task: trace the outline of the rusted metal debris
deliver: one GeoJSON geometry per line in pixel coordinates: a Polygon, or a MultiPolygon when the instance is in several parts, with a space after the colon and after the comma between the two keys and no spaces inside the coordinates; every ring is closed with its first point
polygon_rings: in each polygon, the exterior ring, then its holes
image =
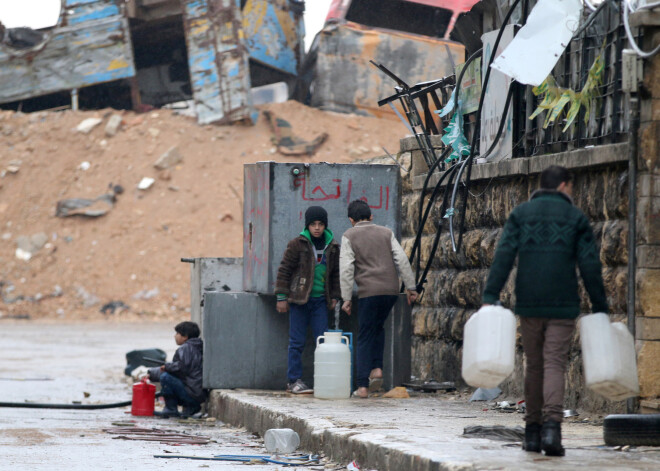
{"type": "Polygon", "coordinates": [[[329,136],[326,132],[322,133],[311,141],[304,140],[294,135],[291,124],[287,121],[278,117],[268,110],[264,110],[263,113],[274,135],[274,140],[278,151],[284,155],[298,156],[307,155],[313,155],[329,136]]]}
{"type": "Polygon", "coordinates": [[[311,99],[311,105],[338,112],[356,112],[373,116],[392,115],[393,111],[387,108],[378,109],[378,100],[391,94],[392,83],[383,77],[382,73],[368,62],[372,60],[385,66],[408,83],[418,83],[434,78],[441,78],[454,74],[455,64],[464,62],[465,49],[463,45],[452,41],[385,29],[368,27],[348,21],[343,23],[327,26],[319,35],[315,71],[314,92],[311,99]]]}
{"type": "Polygon", "coordinates": [[[62,12],[57,25],[49,31],[37,32],[44,39],[29,47],[14,47],[10,44],[4,44],[0,49],[0,103],[4,103],[66,90],[74,89],[134,76],[135,72],[128,22],[120,6],[121,0],[62,0],[62,12]]]}
{"type": "Polygon", "coordinates": [[[107,433],[115,435],[114,439],[148,441],[156,441],[165,444],[195,444],[202,445],[207,444],[211,441],[210,437],[189,434],[172,430],[153,428],[127,427],[114,427],[112,428],[102,429],[107,433]]]}

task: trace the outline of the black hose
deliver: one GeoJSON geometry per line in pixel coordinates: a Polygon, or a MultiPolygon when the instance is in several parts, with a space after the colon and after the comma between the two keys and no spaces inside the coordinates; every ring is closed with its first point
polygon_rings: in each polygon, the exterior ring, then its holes
{"type": "MultiPolygon", "coordinates": [[[[496,135],[488,150],[479,156],[481,158],[487,157],[494,150],[500,139],[503,131],[506,118],[513,95],[515,85],[513,82],[510,86],[505,103],[496,135]]],[[[468,159],[466,159],[460,169],[457,178],[457,182],[452,193],[452,197],[450,205],[450,208],[454,208],[457,192],[459,187],[458,184],[462,176],[465,164],[467,163],[468,159]]],[[[449,219],[450,236],[453,250],[457,252],[457,247],[454,236],[453,223],[453,214],[450,214],[449,219]]]]}
{"type": "Polygon", "coordinates": [[[56,404],[34,403],[22,403],[0,402],[0,407],[23,408],[52,409],[80,409],[85,410],[104,409],[122,407],[128,406],[132,404],[132,401],[121,402],[108,404],[56,404]]]}
{"type": "MultiPolygon", "coordinates": [[[[458,166],[455,164],[448,169],[440,176],[439,180],[436,184],[427,204],[422,216],[422,206],[420,203],[420,214],[418,230],[416,236],[411,253],[411,257],[418,251],[418,255],[416,267],[416,277],[419,277],[421,253],[421,240],[423,233],[423,229],[427,221],[436,198],[444,180],[450,173],[453,170],[458,166]]],[[[419,202],[423,203],[423,194],[419,202]]]]}
{"type": "MultiPolygon", "coordinates": [[[[467,158],[467,169],[468,173],[464,187],[463,198],[463,203],[460,212],[460,219],[459,239],[456,245],[456,251],[460,250],[464,230],[465,218],[465,212],[467,204],[468,194],[471,181],[471,173],[474,153],[476,146],[477,139],[479,138],[480,130],[481,113],[491,71],[491,65],[493,62],[506,25],[509,21],[515,9],[522,0],[515,0],[504,18],[492,49],[493,51],[486,69],[486,73],[484,79],[477,112],[474,132],[469,156],[467,158]]],[[[450,223],[453,224],[453,217],[450,223]]]]}
{"type": "MultiPolygon", "coordinates": [[[[18,403],[10,402],[0,402],[0,407],[15,408],[25,408],[48,409],[64,409],[85,410],[108,409],[128,406],[132,405],[132,401],[128,401],[105,404],[57,404],[35,403],[28,403],[22,402],[18,403]]],[[[157,398],[163,395],[162,393],[158,393],[154,396],[157,398]]]]}
{"type": "MultiPolygon", "coordinates": [[[[441,235],[442,229],[442,217],[441,217],[429,256],[428,260],[422,275],[419,279],[418,286],[422,286],[426,282],[426,278],[431,267],[432,261],[435,256],[441,235]]],[[[444,194],[443,201],[441,208],[441,214],[445,212],[447,208],[448,198],[450,193],[449,189],[454,175],[458,169],[458,163],[451,168],[452,169],[447,170],[443,176],[448,175],[449,179],[447,183],[447,189],[444,194]]],[[[437,190],[441,185],[436,185],[437,190]]],[[[457,180],[456,184],[458,184],[457,180]]]]}
{"type": "MultiPolygon", "coordinates": [[[[426,207],[426,212],[424,209],[424,196],[427,190],[429,182],[434,170],[438,167],[439,164],[443,162],[446,156],[451,152],[452,148],[448,147],[432,165],[428,170],[420,196],[418,219],[418,231],[416,237],[410,256],[409,261],[412,263],[416,251],[419,247],[419,243],[421,239],[421,235],[427,219],[430,208],[435,198],[435,190],[432,194],[426,207]]],[[[419,273],[419,256],[417,262],[417,276],[419,273]]]]}

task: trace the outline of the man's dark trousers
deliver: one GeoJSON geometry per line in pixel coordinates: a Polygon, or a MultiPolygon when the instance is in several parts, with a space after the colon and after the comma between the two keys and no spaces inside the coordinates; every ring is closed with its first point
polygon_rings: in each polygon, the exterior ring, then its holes
{"type": "Polygon", "coordinates": [[[562,422],[564,405],[565,375],[569,350],[575,326],[575,319],[565,319],[520,317],[520,322],[523,348],[525,355],[525,368],[524,391],[526,406],[525,422],[529,424],[533,423],[540,424],[549,420],[562,422]]]}
{"type": "Polygon", "coordinates": [[[384,324],[392,308],[399,297],[395,295],[382,295],[360,298],[358,302],[359,328],[357,342],[357,387],[369,387],[369,376],[372,369],[377,368],[383,368],[383,362],[385,335],[384,324]]]}

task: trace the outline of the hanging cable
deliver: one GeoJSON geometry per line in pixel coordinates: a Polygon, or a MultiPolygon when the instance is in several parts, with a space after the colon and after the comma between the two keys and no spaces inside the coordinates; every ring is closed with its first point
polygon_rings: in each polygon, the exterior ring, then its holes
{"type": "MultiPolygon", "coordinates": [[[[503,20],[492,49],[493,52],[489,60],[482,85],[482,89],[476,116],[475,129],[472,138],[472,142],[470,152],[466,160],[467,169],[468,173],[464,187],[463,202],[460,212],[460,227],[458,244],[452,237],[452,246],[456,252],[460,249],[465,221],[465,214],[471,177],[472,164],[474,159],[474,153],[480,132],[481,114],[482,110],[491,70],[491,65],[495,59],[498,48],[506,26],[516,8],[521,0],[515,0],[503,20]]],[[[453,234],[454,212],[449,216],[450,233],[453,234]]]]}
{"type": "Polygon", "coordinates": [[[599,14],[603,10],[606,5],[613,5],[615,9],[617,5],[613,3],[612,0],[604,0],[597,8],[593,10],[589,16],[573,35],[573,38],[579,37],[591,24],[599,14]]]}
{"type": "Polygon", "coordinates": [[[623,15],[623,22],[625,31],[630,45],[637,54],[641,57],[647,59],[651,57],[660,52],[660,44],[652,50],[647,52],[642,50],[637,44],[635,39],[632,33],[629,18],[629,12],[636,12],[632,8],[628,2],[624,0],[623,15]]]}

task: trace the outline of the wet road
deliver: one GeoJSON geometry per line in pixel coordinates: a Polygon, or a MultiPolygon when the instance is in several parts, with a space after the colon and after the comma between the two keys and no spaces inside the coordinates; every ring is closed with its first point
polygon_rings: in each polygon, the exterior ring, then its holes
{"type": "MultiPolygon", "coordinates": [[[[212,421],[187,421],[130,416],[130,407],[96,410],[0,408],[0,470],[116,470],[137,469],[144,471],[168,469],[189,470],[209,467],[215,469],[240,469],[245,465],[235,462],[205,461],[155,458],[154,455],[189,455],[209,457],[222,454],[245,455],[266,454],[262,439],[247,432],[212,421]],[[212,441],[207,445],[167,444],[151,441],[117,439],[115,435],[103,430],[114,428],[115,424],[145,428],[171,429],[179,433],[209,437],[212,441]]],[[[126,363],[125,354],[132,349],[162,348],[170,360],[176,348],[172,323],[127,324],[111,323],[52,324],[31,322],[3,321],[0,325],[3,340],[0,349],[0,401],[69,404],[76,401],[86,404],[104,404],[131,400],[131,386],[123,372],[126,363]]],[[[282,467],[269,465],[251,465],[250,470],[274,470],[282,467]]]]}

